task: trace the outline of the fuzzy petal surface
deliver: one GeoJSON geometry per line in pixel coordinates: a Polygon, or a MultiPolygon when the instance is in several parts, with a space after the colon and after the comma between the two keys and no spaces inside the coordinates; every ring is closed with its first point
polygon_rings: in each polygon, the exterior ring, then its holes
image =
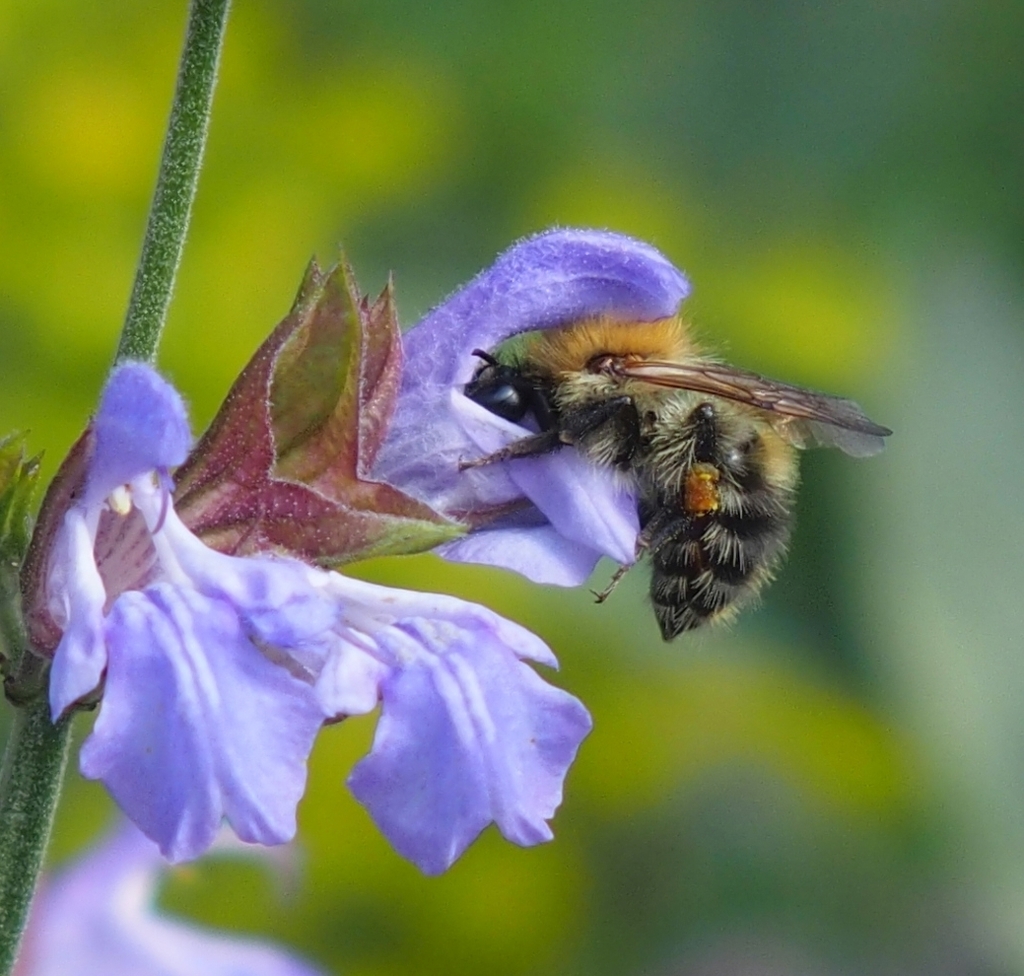
{"type": "Polygon", "coordinates": [[[282,843],[295,835],[295,807],[305,787],[306,761],[323,715],[312,688],[263,656],[248,636],[235,608],[229,603],[166,583],[121,595],[106,621],[109,669],[102,710],[79,756],[83,776],[102,780],[123,810],[173,862],[196,857],[210,845],[224,816],[243,840],[265,844],[282,843]]]}
{"type": "Polygon", "coordinates": [[[589,714],[577,699],[545,682],[487,628],[426,621],[399,625],[378,635],[378,641],[395,656],[396,667],[382,685],[382,712],[370,755],[354,767],[349,786],[399,853],[413,861],[428,875],[446,870],[489,823],[494,822],[506,838],[525,847],[552,839],[548,821],[562,800],[562,782],[581,742],[591,728],[589,714]]]}
{"type": "MultiPolygon", "coordinates": [[[[585,485],[571,482],[578,473],[559,459],[570,451],[531,461],[536,475],[527,479],[515,474],[516,465],[500,464],[459,472],[458,461],[481,456],[481,441],[508,436],[510,424],[471,403],[461,392],[479,363],[472,350],[491,350],[513,335],[603,314],[645,322],[674,314],[689,291],[689,282],[662,254],[649,245],[620,234],[588,230],[553,230],[522,241],[501,255],[494,264],[425,317],[403,339],[406,363],[400,397],[391,430],[373,473],[445,513],[459,519],[525,497],[550,519],[558,532],[620,562],[632,562],[636,531],[630,536],[624,514],[631,504],[611,471],[596,469],[585,485]],[[586,486],[589,502],[572,512],[581,499],[586,486]]],[[[567,577],[558,567],[564,560],[554,553],[551,566],[539,566],[531,578],[567,577]]],[[[498,553],[487,551],[487,562],[517,568],[523,564],[520,555],[503,564],[498,553]]],[[[458,544],[444,548],[449,557],[473,551],[458,544]]]]}
{"type": "Polygon", "coordinates": [[[183,401],[173,387],[147,364],[128,361],[116,369],[106,384],[94,422],[95,448],[90,464],[86,500],[87,505],[96,504],[117,487],[127,483],[147,472],[164,469],[181,464],[187,455],[192,440],[183,401]]]}

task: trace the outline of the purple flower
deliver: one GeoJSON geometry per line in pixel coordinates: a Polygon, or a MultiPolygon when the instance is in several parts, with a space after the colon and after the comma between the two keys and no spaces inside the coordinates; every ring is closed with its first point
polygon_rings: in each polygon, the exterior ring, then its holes
{"type": "Polygon", "coordinates": [[[44,882],[34,903],[21,957],[16,972],[20,976],[196,976],[316,976],[317,970],[269,944],[251,939],[218,934],[160,916],[152,907],[165,865],[155,845],[126,822],[83,858],[44,882]]]}
{"type": "Polygon", "coordinates": [[[484,524],[476,531],[437,550],[449,559],[484,563],[513,569],[539,582],[576,586],[585,580],[602,554],[624,564],[634,561],[638,527],[635,500],[610,471],[598,468],[570,451],[459,472],[459,461],[490,453],[529,432],[467,399],[461,391],[479,363],[472,354],[475,348],[490,350],[511,336],[602,314],[646,322],[674,314],[690,290],[686,278],[654,247],[622,235],[600,231],[554,230],[524,240],[501,255],[496,263],[433,311],[403,337],[406,365],[397,412],[373,473],[449,516],[484,524]],[[497,520],[496,514],[527,499],[528,509],[497,520]]]}
{"type": "Polygon", "coordinates": [[[102,690],[102,708],[79,759],[83,775],[103,781],[127,815],[174,861],[196,857],[210,845],[224,817],[243,840],[269,844],[289,840],[295,832],[295,808],[305,786],[306,760],[323,719],[366,713],[383,704],[373,751],[354,770],[351,787],[396,848],[430,874],[446,869],[490,821],[519,845],[551,839],[547,822],[560,802],[562,781],[591,720],[577,699],[545,683],[523,660],[557,666],[549,648],[531,633],[482,607],[452,597],[390,590],[275,556],[234,557],[208,549],[181,521],[170,499],[168,467],[181,463],[190,441],[183,405],[176,392],[149,367],[130,363],[111,376],[93,425],[93,445],[84,485],[66,514],[49,559],[49,611],[63,631],[51,671],[50,698],[54,718],[102,690]]]}
{"type": "Polygon", "coordinates": [[[82,774],[103,781],[124,811],[173,861],[195,857],[209,846],[224,816],[243,840],[279,844],[295,835],[295,807],[305,787],[305,762],[324,715],[311,686],[273,661],[264,649],[308,649],[323,640],[339,614],[335,602],[323,593],[318,574],[299,562],[263,557],[240,559],[219,554],[200,543],[180,521],[169,500],[166,469],[183,461],[190,439],[184,408],[176,392],[146,365],[128,363],[111,376],[93,426],[95,443],[82,496],[67,512],[50,560],[49,591],[51,613],[64,630],[51,671],[50,700],[54,719],[97,689],[105,675],[102,709],[79,757],[82,774]],[[106,559],[97,556],[97,536],[118,538],[128,536],[106,559]],[[144,579],[144,586],[119,592],[112,579],[144,579]]]}

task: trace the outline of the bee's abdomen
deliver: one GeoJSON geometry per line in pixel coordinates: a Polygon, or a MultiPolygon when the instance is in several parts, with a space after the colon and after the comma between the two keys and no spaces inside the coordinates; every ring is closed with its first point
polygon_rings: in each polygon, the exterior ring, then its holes
{"type": "Polygon", "coordinates": [[[641,523],[651,527],[649,542],[652,566],[651,599],[663,636],[666,640],[715,620],[727,618],[756,593],[771,576],[786,547],[791,529],[791,517],[788,497],[761,486],[714,510],[695,513],[684,506],[641,506],[641,523]]]}

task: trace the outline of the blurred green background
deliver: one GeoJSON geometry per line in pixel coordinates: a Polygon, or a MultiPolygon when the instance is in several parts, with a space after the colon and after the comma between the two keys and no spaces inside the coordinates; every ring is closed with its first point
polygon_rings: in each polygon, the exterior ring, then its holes
{"type": "MultiPolygon", "coordinates": [[[[806,455],[793,554],[780,578],[734,628],[662,645],[645,602],[639,570],[600,608],[586,592],[545,590],[500,572],[449,566],[427,556],[358,566],[368,579],[446,590],[482,601],[542,633],[563,661],[558,682],[587,701],[597,724],[569,778],[553,844],[523,852],[488,832],[443,879],[426,879],[391,851],[344,787],[344,775],[369,744],[372,719],[349,721],[320,737],[301,814],[302,867],[291,887],[237,862],[203,863],[175,872],[161,898],[169,909],[214,925],[275,936],[330,971],[358,976],[645,974],[651,975],[1024,974],[1024,518],[1024,286],[1024,5],[988,0],[523,2],[238,0],[230,22],[207,159],[161,360],[203,426],[256,344],[286,311],[310,255],[330,262],[343,242],[368,292],[394,271],[402,320],[409,325],[517,237],[555,224],[607,227],[651,240],[691,275],[696,291],[687,307],[705,339],[743,367],[854,397],[896,432],[885,455],[863,463],[828,452],[806,455]]],[[[113,351],[133,277],[184,28],[185,0],[37,0],[0,5],[0,430],[25,429],[51,472],[88,416],[113,351]]],[[[103,790],[72,777],[59,817],[54,862],[86,844],[113,815],[103,790]]]]}

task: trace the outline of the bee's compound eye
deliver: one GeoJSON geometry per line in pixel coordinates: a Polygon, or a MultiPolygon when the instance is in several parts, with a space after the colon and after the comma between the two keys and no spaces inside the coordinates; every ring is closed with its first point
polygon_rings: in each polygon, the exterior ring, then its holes
{"type": "Polygon", "coordinates": [[[466,386],[466,395],[471,399],[499,417],[514,422],[522,420],[527,414],[529,407],[519,389],[511,382],[495,382],[490,384],[482,383],[472,383],[466,386]]]}

